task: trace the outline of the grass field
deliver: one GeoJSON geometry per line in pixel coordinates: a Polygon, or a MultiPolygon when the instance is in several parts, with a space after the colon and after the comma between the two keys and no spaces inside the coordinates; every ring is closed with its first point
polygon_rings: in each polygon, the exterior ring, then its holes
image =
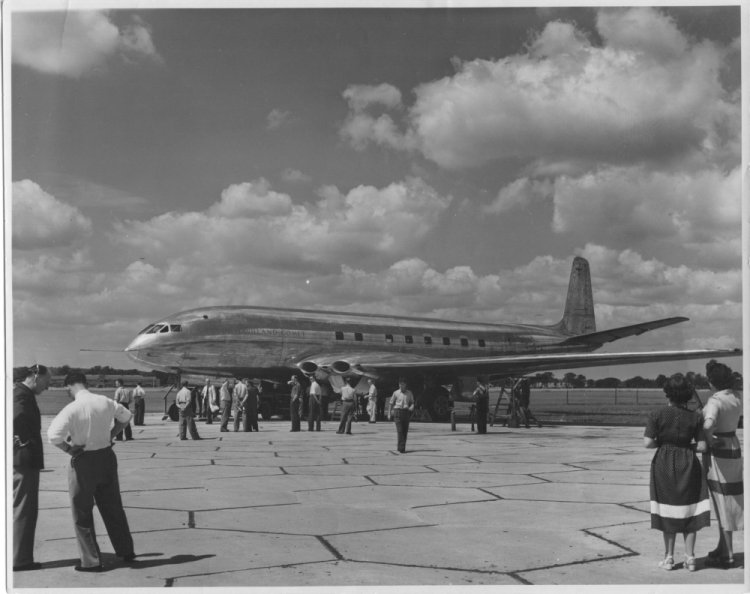
{"type": "MultiPolygon", "coordinates": [[[[532,391],[530,410],[543,423],[555,424],[644,426],[650,411],[666,404],[666,400],[661,390],[657,389],[638,390],[632,389],[536,389],[532,391]]],[[[69,401],[65,390],[52,388],[37,398],[43,415],[56,415],[69,401]]],[[[164,396],[169,388],[146,388],[146,413],[164,413],[164,396]]],[[[494,411],[497,398],[497,391],[491,391],[490,412],[494,411]]],[[[112,397],[115,389],[93,389],[93,391],[112,397]]],[[[706,401],[711,392],[707,391],[699,391],[699,396],[702,402],[706,401]]],[[[507,398],[504,396],[498,412],[504,413],[507,407],[507,398]]],[[[174,401],[175,390],[168,395],[169,404],[174,401]]],[[[697,402],[690,403],[690,408],[696,408],[697,402]]]]}

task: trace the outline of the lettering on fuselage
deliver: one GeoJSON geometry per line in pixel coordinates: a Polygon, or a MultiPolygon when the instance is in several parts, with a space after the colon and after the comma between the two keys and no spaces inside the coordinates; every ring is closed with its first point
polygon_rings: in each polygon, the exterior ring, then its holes
{"type": "Polygon", "coordinates": [[[273,336],[286,337],[305,338],[305,332],[301,330],[287,329],[259,328],[246,328],[241,330],[241,333],[246,334],[256,335],[273,336]]]}

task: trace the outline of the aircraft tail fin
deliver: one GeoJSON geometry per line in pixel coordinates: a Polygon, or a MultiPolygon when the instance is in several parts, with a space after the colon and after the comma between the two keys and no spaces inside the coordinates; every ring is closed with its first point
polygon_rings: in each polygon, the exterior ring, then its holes
{"type": "Polygon", "coordinates": [[[588,260],[581,257],[575,257],[572,265],[564,313],[561,321],[556,325],[556,329],[562,333],[574,335],[586,334],[596,332],[596,326],[592,287],[588,260]]]}

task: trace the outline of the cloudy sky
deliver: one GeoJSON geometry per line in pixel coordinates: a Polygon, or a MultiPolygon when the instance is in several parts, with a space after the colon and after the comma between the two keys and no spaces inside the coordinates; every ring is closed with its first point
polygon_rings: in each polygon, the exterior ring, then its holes
{"type": "MultiPolygon", "coordinates": [[[[12,307],[14,363],[133,366],[123,353],[83,352],[79,349],[121,349],[149,322],[188,308],[213,305],[267,305],[439,317],[443,319],[552,323],[560,319],[572,257],[580,254],[591,262],[598,329],[683,314],[690,322],[619,342],[608,350],[741,346],[740,77],[740,11],[739,6],[699,8],[557,8],[139,10],[12,13],[12,307]]],[[[621,373],[613,368],[590,373],[590,377],[621,373]]]]}

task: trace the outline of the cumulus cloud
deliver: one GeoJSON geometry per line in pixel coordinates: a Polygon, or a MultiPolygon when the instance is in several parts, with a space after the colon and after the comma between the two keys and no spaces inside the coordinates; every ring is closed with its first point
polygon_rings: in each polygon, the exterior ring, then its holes
{"type": "Polygon", "coordinates": [[[127,24],[119,26],[114,23],[108,11],[86,11],[73,10],[56,12],[13,12],[12,43],[12,61],[45,73],[77,78],[91,74],[106,66],[111,59],[116,58],[130,62],[146,60],[159,63],[163,60],[156,50],[148,27],[142,19],[135,17],[127,24]]]}
{"type": "Polygon", "coordinates": [[[291,168],[286,168],[282,173],[282,180],[291,183],[308,183],[312,181],[312,177],[305,173],[299,170],[291,168]]]}
{"type": "Polygon", "coordinates": [[[13,247],[22,250],[45,248],[55,248],[71,245],[80,239],[88,237],[91,233],[92,227],[91,220],[82,214],[78,209],[59,200],[46,192],[35,182],[27,179],[12,183],[12,205],[13,247]]]}
{"type": "Polygon", "coordinates": [[[295,269],[310,265],[334,268],[345,262],[373,256],[399,256],[414,248],[433,228],[451,201],[416,177],[381,188],[358,186],[345,193],[333,186],[321,187],[317,204],[293,204],[290,195],[274,192],[265,179],[230,186],[222,192],[221,200],[204,212],[166,213],[144,222],[132,221],[118,224],[118,241],[147,250],[154,261],[167,261],[190,253],[196,263],[212,266],[222,263],[228,267],[249,264],[295,269]]]}
{"type": "Polygon", "coordinates": [[[361,105],[350,102],[351,112],[341,131],[356,148],[371,143],[398,149],[419,149],[424,156],[447,169],[472,168],[500,159],[584,160],[594,163],[631,164],[646,160],[667,161],[697,153],[709,160],[724,157],[732,167],[738,163],[739,153],[730,155],[708,154],[718,143],[739,138],[739,127],[727,126],[727,122],[739,123],[740,99],[724,90],[719,79],[729,49],[708,41],[695,42],[682,33],[668,16],[652,8],[600,10],[596,25],[604,43],[598,47],[572,24],[552,21],[528,44],[525,52],[495,60],[475,59],[459,63],[454,75],[419,85],[414,91],[416,98],[400,130],[390,114],[362,113],[361,105]]]}
{"type": "Polygon", "coordinates": [[[268,130],[274,130],[278,129],[289,122],[291,118],[291,112],[275,108],[266,116],[266,125],[268,130]]]}

